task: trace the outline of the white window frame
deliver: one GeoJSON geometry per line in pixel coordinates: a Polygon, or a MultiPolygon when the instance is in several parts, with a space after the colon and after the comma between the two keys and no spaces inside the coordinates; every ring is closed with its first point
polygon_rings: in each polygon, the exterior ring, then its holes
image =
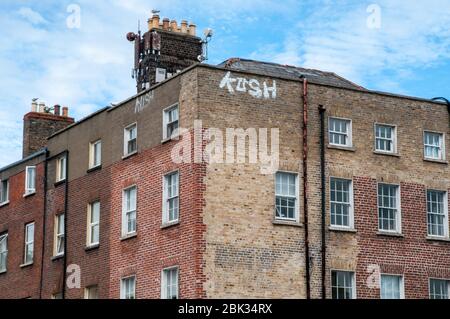
{"type": "Polygon", "coordinates": [[[135,235],[137,232],[137,227],[138,209],[137,205],[138,195],[138,189],[136,185],[132,185],[122,190],[122,225],[121,229],[122,237],[127,237],[135,235]],[[126,192],[134,188],[135,190],[135,201],[136,205],[134,210],[131,210],[127,211],[126,208],[126,192]],[[130,232],[128,230],[128,215],[133,212],[135,213],[135,230],[130,232]]]}
{"type": "Polygon", "coordinates": [[[423,130],[423,138],[424,158],[427,160],[440,160],[445,161],[446,159],[446,142],[445,144],[446,137],[445,133],[427,130],[423,130]],[[440,151],[440,156],[437,158],[432,157],[428,157],[426,153],[426,147],[428,146],[435,147],[434,145],[430,145],[426,144],[426,133],[440,135],[440,143],[439,147],[440,151]]]}
{"type": "Polygon", "coordinates": [[[100,228],[101,208],[101,204],[99,200],[98,200],[88,204],[87,215],[87,247],[91,247],[99,245],[100,237],[100,228]],[[96,221],[92,222],[92,220],[94,205],[98,205],[98,211],[99,209],[98,216],[98,221],[96,221]],[[96,226],[98,229],[98,241],[94,242],[93,241],[93,230],[96,226]]]}
{"type": "Polygon", "coordinates": [[[4,255],[5,264],[3,268],[0,268],[0,273],[3,273],[7,271],[8,257],[8,233],[6,232],[1,234],[0,235],[0,244],[3,240],[5,242],[5,246],[4,244],[5,249],[4,250],[0,250],[0,256],[3,255],[4,255]]]}
{"type": "Polygon", "coordinates": [[[353,147],[353,141],[352,134],[353,136],[352,129],[352,120],[347,118],[343,118],[331,116],[328,119],[328,137],[329,145],[341,147],[345,147],[349,148],[353,147]],[[347,131],[346,133],[331,131],[331,124],[332,120],[336,120],[343,121],[347,122],[347,131]],[[331,138],[331,134],[335,134],[344,135],[346,136],[347,142],[344,146],[344,144],[340,144],[332,143],[331,138]]]}
{"type": "Polygon", "coordinates": [[[56,257],[63,256],[65,253],[65,249],[64,245],[65,239],[65,213],[60,213],[62,214],[55,215],[54,230],[54,256],[56,257]],[[58,245],[61,239],[63,240],[62,248],[62,252],[58,252],[58,245]],[[60,224],[61,220],[64,223],[62,228],[62,232],[59,232],[60,224]]]}
{"type": "Polygon", "coordinates": [[[400,295],[400,300],[405,298],[404,279],[404,275],[402,274],[395,274],[381,273],[380,276],[379,280],[380,286],[380,300],[382,297],[382,277],[385,276],[400,277],[400,285],[399,289],[400,295]]]}
{"type": "Polygon", "coordinates": [[[447,296],[448,294],[448,299],[450,299],[450,279],[439,278],[435,278],[431,277],[430,279],[429,277],[429,297],[431,300],[431,281],[434,280],[439,281],[443,281],[447,283],[447,287],[448,291],[447,296]]]}
{"type": "Polygon", "coordinates": [[[120,279],[120,299],[136,299],[136,275],[131,275],[133,276],[128,276],[120,279]],[[124,283],[127,280],[131,280],[129,279],[133,279],[134,283],[133,288],[134,288],[132,293],[134,298],[126,298],[125,286],[124,283]]]}
{"type": "Polygon", "coordinates": [[[92,142],[89,145],[89,169],[91,169],[99,167],[102,165],[102,141],[100,138],[99,140],[92,142]],[[97,153],[95,148],[100,147],[99,154],[98,153],[99,157],[98,159],[96,157],[97,153]],[[97,159],[98,161],[98,163],[96,163],[96,161],[97,159]]]}
{"type": "Polygon", "coordinates": [[[164,175],[163,178],[163,201],[162,206],[163,210],[162,219],[163,225],[166,224],[170,224],[179,222],[180,218],[180,174],[179,170],[175,170],[164,175]],[[170,198],[168,198],[168,180],[167,182],[168,177],[173,175],[177,175],[177,191],[178,189],[177,195],[170,198]],[[170,220],[169,207],[169,200],[174,199],[178,197],[178,211],[177,218],[173,220],[170,220]]]}
{"type": "Polygon", "coordinates": [[[168,290],[167,283],[167,276],[168,272],[175,270],[176,270],[177,274],[176,279],[177,279],[176,286],[177,296],[176,294],[176,299],[179,299],[180,289],[179,290],[180,275],[179,266],[173,266],[163,269],[161,272],[161,299],[166,299],[168,298],[167,293],[167,288],[168,290]]]}
{"type": "Polygon", "coordinates": [[[357,299],[356,282],[356,272],[351,270],[334,269],[330,269],[330,279],[331,295],[332,298],[332,291],[333,287],[332,276],[333,272],[340,272],[351,273],[352,275],[352,298],[350,299],[357,299]]]}
{"type": "Polygon", "coordinates": [[[274,190],[275,196],[274,217],[276,221],[280,221],[293,222],[299,223],[300,219],[300,208],[299,210],[300,205],[300,201],[299,176],[298,172],[286,171],[279,170],[281,171],[277,171],[274,175],[274,190]],[[288,196],[281,194],[277,194],[276,189],[276,177],[277,173],[282,173],[291,174],[295,175],[295,185],[296,189],[295,200],[295,207],[294,214],[295,214],[294,218],[288,218],[278,217],[276,211],[276,200],[277,196],[287,197],[291,198],[295,198],[292,196],[288,196]]]}
{"type": "Polygon", "coordinates": [[[67,174],[66,170],[67,166],[67,158],[65,155],[58,158],[57,157],[56,164],[56,181],[58,182],[65,181],[66,179],[67,174]]]}
{"type": "Polygon", "coordinates": [[[343,178],[332,176],[329,179],[329,194],[330,198],[329,203],[330,207],[329,209],[330,223],[330,227],[334,229],[342,229],[346,230],[350,229],[354,229],[354,199],[353,184],[353,180],[351,179],[343,178]],[[349,217],[348,215],[349,225],[347,226],[335,225],[331,223],[331,215],[332,211],[331,207],[333,203],[342,204],[344,203],[342,202],[332,202],[331,197],[331,183],[333,179],[335,180],[339,180],[349,182],[349,217]]]}
{"type": "Polygon", "coordinates": [[[3,180],[0,180],[0,206],[9,203],[9,180],[7,179],[3,180]],[[3,188],[6,184],[6,192],[4,192],[3,188]],[[6,195],[6,198],[3,198],[3,193],[7,194],[6,195]]]}
{"type": "Polygon", "coordinates": [[[98,285],[91,285],[86,287],[85,286],[84,293],[84,299],[99,299],[99,289],[98,285]],[[90,295],[91,289],[96,289],[97,291],[97,298],[90,298],[91,294],[90,295]]]}
{"type": "Polygon", "coordinates": [[[402,232],[402,222],[401,201],[401,185],[397,184],[393,184],[389,183],[388,183],[381,182],[377,183],[377,212],[378,230],[379,232],[384,233],[401,234],[402,232]],[[394,230],[384,230],[380,228],[380,211],[379,213],[380,208],[386,208],[391,209],[393,208],[385,207],[380,207],[378,197],[379,197],[379,193],[378,193],[380,185],[393,186],[397,187],[396,188],[396,200],[397,204],[396,210],[397,208],[396,221],[396,229],[394,230]]]}
{"type": "Polygon", "coordinates": [[[32,222],[25,225],[25,229],[24,246],[24,265],[32,264],[34,260],[34,246],[35,228],[35,224],[36,223],[32,222]],[[29,227],[33,227],[33,238],[28,238],[28,229],[29,227]],[[29,249],[30,245],[33,252],[32,257],[31,255],[31,260],[27,260],[28,252],[30,248],[29,249]]]}
{"type": "Polygon", "coordinates": [[[180,112],[179,103],[176,103],[164,109],[163,110],[163,140],[175,139],[179,134],[180,122],[180,112]],[[169,122],[168,117],[169,112],[176,108],[177,110],[178,108],[178,119],[175,121],[169,122]],[[168,136],[168,125],[169,125],[176,122],[178,122],[178,129],[173,132],[171,136],[168,136]]]}
{"type": "Polygon", "coordinates": [[[126,157],[134,154],[137,153],[138,149],[138,127],[137,122],[135,122],[129,125],[124,128],[124,141],[123,156],[126,157]],[[129,138],[129,134],[131,130],[134,126],[136,134],[136,138],[134,139],[136,142],[136,148],[134,151],[130,152],[128,152],[128,146],[129,144],[132,140],[134,140],[129,138]]]}
{"type": "Polygon", "coordinates": [[[375,123],[374,126],[374,146],[375,152],[385,154],[397,154],[397,133],[398,129],[396,125],[381,123],[375,123]],[[382,138],[378,138],[377,135],[377,126],[381,126],[388,127],[392,128],[392,140],[391,138],[392,143],[392,147],[393,149],[391,151],[381,150],[377,148],[377,139],[389,140],[390,139],[382,138]]]}
{"type": "Polygon", "coordinates": [[[437,190],[433,189],[427,189],[426,192],[427,215],[427,231],[428,237],[435,238],[449,238],[449,221],[448,200],[448,192],[446,191],[437,190]],[[428,210],[428,192],[434,192],[443,193],[443,199],[444,219],[443,223],[444,229],[444,234],[443,236],[435,235],[430,234],[428,230],[428,216],[430,213],[428,210]]]}
{"type": "Polygon", "coordinates": [[[26,166],[25,175],[25,195],[30,195],[35,193],[36,191],[36,166],[26,166]],[[33,182],[33,186],[35,187],[30,187],[29,189],[30,175],[30,170],[34,171],[33,182]]]}

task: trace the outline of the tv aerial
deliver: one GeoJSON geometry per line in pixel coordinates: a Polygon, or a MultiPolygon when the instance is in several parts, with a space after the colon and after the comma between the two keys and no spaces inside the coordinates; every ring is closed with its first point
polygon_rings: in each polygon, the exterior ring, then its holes
{"type": "Polygon", "coordinates": [[[208,60],[208,45],[212,38],[214,34],[214,31],[210,28],[208,28],[204,30],[204,37],[201,42],[202,42],[203,47],[203,51],[202,55],[198,56],[198,58],[199,62],[203,62],[207,60],[208,60]]]}

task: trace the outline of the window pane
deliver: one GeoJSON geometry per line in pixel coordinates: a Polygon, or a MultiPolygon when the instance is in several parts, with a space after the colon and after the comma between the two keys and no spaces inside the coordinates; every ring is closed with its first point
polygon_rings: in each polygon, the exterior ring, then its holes
{"type": "Polygon", "coordinates": [[[329,130],[329,135],[330,143],[333,144],[337,145],[348,146],[350,143],[349,139],[349,135],[350,121],[348,120],[339,119],[335,118],[330,118],[329,125],[330,125],[329,130]]]}
{"type": "Polygon", "coordinates": [[[163,279],[165,286],[166,287],[163,287],[165,294],[165,298],[168,299],[177,299],[178,297],[178,271],[177,267],[172,269],[164,270],[163,273],[164,278],[163,279]]]}
{"type": "Polygon", "coordinates": [[[332,178],[330,181],[331,215],[331,225],[337,226],[341,226],[350,227],[350,210],[351,206],[350,199],[350,189],[351,181],[347,180],[338,179],[332,178]]]}
{"type": "Polygon", "coordinates": [[[376,150],[381,151],[389,152],[393,152],[394,150],[394,132],[395,128],[391,126],[380,125],[376,125],[376,150]]]}
{"type": "Polygon", "coordinates": [[[449,297],[450,281],[446,280],[431,279],[430,282],[430,299],[449,299],[449,297]]]}
{"type": "Polygon", "coordinates": [[[445,227],[448,218],[447,213],[445,206],[445,200],[446,192],[433,191],[429,190],[427,193],[427,210],[428,230],[428,234],[432,236],[446,236],[446,227],[445,227]]]}
{"type": "Polygon", "coordinates": [[[332,271],[332,299],[353,299],[354,294],[353,289],[353,282],[354,274],[353,272],[337,271],[332,271]]]}
{"type": "Polygon", "coordinates": [[[397,222],[398,214],[398,186],[394,185],[379,184],[378,189],[378,200],[379,222],[379,229],[387,231],[398,231],[398,220],[397,222]]]}
{"type": "Polygon", "coordinates": [[[7,234],[5,234],[0,236],[0,271],[6,271],[7,267],[7,252],[8,254],[7,247],[7,241],[8,237],[7,234]]]}
{"type": "Polygon", "coordinates": [[[401,288],[402,278],[401,276],[385,275],[381,275],[381,299],[400,299],[401,297],[401,288]]]}
{"type": "Polygon", "coordinates": [[[296,181],[297,177],[297,174],[289,173],[279,172],[276,174],[275,183],[276,201],[275,205],[276,215],[277,218],[286,219],[296,219],[297,209],[297,185],[296,181]]]}

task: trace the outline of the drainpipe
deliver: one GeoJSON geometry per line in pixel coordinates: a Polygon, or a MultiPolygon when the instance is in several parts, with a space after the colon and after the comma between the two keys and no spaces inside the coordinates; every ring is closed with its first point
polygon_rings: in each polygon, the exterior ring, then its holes
{"type": "Polygon", "coordinates": [[[326,299],[326,183],[325,160],[325,114],[326,110],[323,105],[319,105],[320,121],[320,155],[321,177],[321,255],[322,263],[321,267],[322,299],[326,299]]]}
{"type": "Polygon", "coordinates": [[[65,188],[64,211],[64,242],[63,271],[63,280],[62,295],[62,299],[66,299],[66,287],[67,265],[67,255],[68,251],[67,250],[68,235],[67,233],[68,225],[67,220],[68,222],[68,203],[69,181],[69,151],[67,150],[63,153],[65,153],[66,161],[66,169],[65,174],[66,172],[65,181],[65,188]]]}
{"type": "Polygon", "coordinates": [[[311,300],[310,273],[310,261],[309,242],[308,219],[308,173],[307,169],[308,147],[308,131],[307,127],[308,123],[308,84],[307,79],[303,77],[303,141],[303,196],[304,200],[303,204],[304,208],[304,230],[305,252],[306,292],[306,298],[311,300]]]}
{"type": "Polygon", "coordinates": [[[47,200],[47,193],[48,171],[48,159],[49,153],[47,149],[46,148],[45,154],[44,169],[43,194],[44,192],[43,199],[44,197],[43,210],[43,214],[42,237],[42,244],[41,261],[40,278],[39,295],[39,299],[42,299],[43,282],[44,268],[45,249],[46,237],[46,222],[47,200]]]}

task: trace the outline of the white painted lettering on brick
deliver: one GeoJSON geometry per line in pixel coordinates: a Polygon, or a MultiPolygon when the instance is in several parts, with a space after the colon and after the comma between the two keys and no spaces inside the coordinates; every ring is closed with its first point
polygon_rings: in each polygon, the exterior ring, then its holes
{"type": "Polygon", "coordinates": [[[266,99],[277,99],[277,85],[274,79],[271,84],[264,81],[261,89],[261,85],[259,81],[255,79],[248,79],[240,77],[233,78],[231,72],[227,72],[223,79],[221,81],[219,87],[222,89],[227,89],[230,94],[234,94],[236,92],[243,93],[247,93],[254,97],[259,99],[264,97],[266,99]]]}

